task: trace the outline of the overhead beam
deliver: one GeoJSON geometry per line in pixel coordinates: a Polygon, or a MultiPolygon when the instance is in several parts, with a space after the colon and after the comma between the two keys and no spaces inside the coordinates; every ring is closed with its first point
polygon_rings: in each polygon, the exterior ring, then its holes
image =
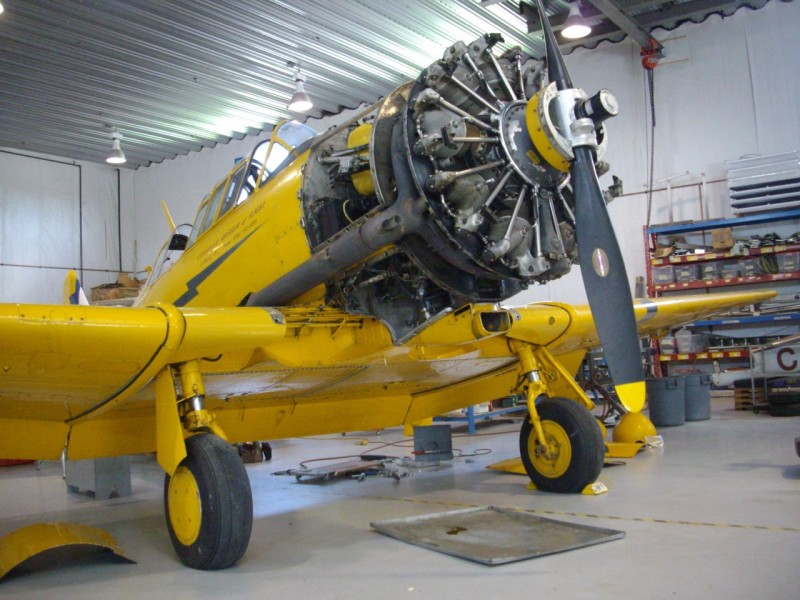
{"type": "MultiPolygon", "coordinates": [[[[736,4],[730,0],[691,0],[665,9],[653,10],[637,14],[635,23],[640,32],[636,37],[631,36],[641,47],[652,48],[649,41],[642,47],[641,37],[647,40],[653,38],[646,32],[660,26],[672,27],[678,22],[703,18],[713,13],[729,14],[736,9],[736,4]]],[[[588,37],[574,40],[561,40],[561,49],[570,49],[583,46],[592,47],[601,41],[610,39],[621,34],[631,35],[605,14],[601,22],[597,22],[598,17],[588,17],[593,32],[588,37]]],[[[541,28],[538,15],[533,7],[522,1],[520,5],[520,12],[526,19],[529,33],[537,34],[541,32],[541,28]]],[[[563,13],[550,17],[551,25],[556,32],[563,28],[567,14],[563,13]]],[[[653,5],[651,1],[628,5],[627,10],[653,5]]],[[[748,5],[754,8],[761,8],[768,0],[753,0],[748,5]]],[[[594,6],[605,0],[584,0],[592,3],[592,8],[599,13],[600,9],[594,6]]],[[[659,48],[663,51],[661,44],[654,40],[659,48]]]]}
{"type": "MultiPolygon", "coordinates": [[[[537,33],[541,32],[541,22],[538,12],[534,6],[523,0],[519,1],[519,12],[526,21],[527,29],[527,33],[537,33]]],[[[551,26],[554,31],[561,29],[566,21],[566,13],[559,15],[554,15],[548,18],[551,26]]]]}
{"type": "MultiPolygon", "coordinates": [[[[656,10],[637,15],[636,20],[644,28],[651,30],[656,27],[663,26],[672,26],[680,21],[704,18],[712,13],[723,13],[728,14],[737,6],[729,0],[693,0],[662,10],[656,10]]],[[[592,26],[592,32],[588,37],[564,42],[560,45],[562,49],[571,49],[582,46],[592,47],[603,40],[607,40],[616,34],[625,33],[611,21],[605,21],[597,26],[592,26]]],[[[767,0],[754,0],[753,6],[762,7],[767,0]]]]}
{"type": "MultiPolygon", "coordinates": [[[[583,0],[592,3],[584,6],[582,10],[587,22],[592,28],[592,38],[583,38],[560,43],[560,47],[572,47],[586,45],[587,41],[594,39],[598,41],[619,32],[624,32],[637,42],[643,48],[657,48],[660,57],[662,46],[632,20],[614,0],[583,0]],[[605,13],[599,5],[600,2],[615,5],[617,13],[613,16],[605,13]],[[625,21],[624,26],[620,22],[625,21]]],[[[538,13],[534,6],[522,0],[519,5],[519,11],[526,20],[528,33],[541,33],[541,26],[538,13]]],[[[550,25],[554,31],[559,31],[564,27],[568,14],[562,13],[549,17],[550,25]]]]}
{"type": "Polygon", "coordinates": [[[654,51],[660,56],[663,54],[663,46],[641,27],[633,18],[629,16],[615,0],[587,0],[614,23],[641,47],[641,48],[654,51]]]}
{"type": "MultiPolygon", "coordinates": [[[[730,0],[689,0],[691,1],[676,4],[668,8],[651,11],[637,16],[637,20],[642,26],[653,27],[666,23],[684,19],[703,18],[712,13],[721,12],[729,15],[737,9],[737,3],[730,0]]],[[[745,5],[752,9],[762,8],[768,0],[752,0],[745,5]]]]}

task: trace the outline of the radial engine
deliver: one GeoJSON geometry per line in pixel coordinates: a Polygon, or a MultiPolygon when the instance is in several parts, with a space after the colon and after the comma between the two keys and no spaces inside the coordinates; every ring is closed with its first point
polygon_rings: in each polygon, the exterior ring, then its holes
{"type": "Polygon", "coordinates": [[[396,342],[402,342],[438,316],[472,302],[500,302],[535,283],[543,283],[565,275],[577,259],[573,194],[569,179],[572,139],[581,134],[558,120],[557,103],[568,103],[573,115],[576,106],[594,122],[598,142],[595,153],[601,158],[606,144],[602,121],[616,113],[616,99],[605,89],[590,99],[579,88],[558,92],[553,82],[548,84],[543,62],[524,55],[517,46],[496,56],[492,49],[504,40],[497,34],[488,34],[468,44],[458,42],[446,50],[444,57],[427,67],[415,81],[402,86],[351,122],[325,133],[314,143],[304,170],[301,197],[306,235],[317,261],[286,280],[283,295],[263,295],[262,303],[285,299],[286,294],[315,283],[326,283],[327,302],[351,313],[375,315],[389,325],[396,342]]]}

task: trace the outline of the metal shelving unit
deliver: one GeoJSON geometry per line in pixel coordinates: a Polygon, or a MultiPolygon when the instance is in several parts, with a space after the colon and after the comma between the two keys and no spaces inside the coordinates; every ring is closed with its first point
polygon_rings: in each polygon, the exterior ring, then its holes
{"type": "Polygon", "coordinates": [[[687,326],[700,327],[710,327],[715,326],[738,325],[765,324],[772,324],[790,321],[800,321],[800,313],[796,313],[768,315],[757,315],[737,317],[729,317],[714,319],[699,320],[691,323],[687,326]]]}
{"type": "MultiPolygon", "coordinates": [[[[800,280],[800,270],[774,273],[759,273],[730,277],[711,277],[704,279],[658,283],[654,282],[653,269],[667,266],[704,265],[716,261],[723,261],[727,264],[750,259],[761,260],[767,257],[800,252],[800,243],[789,243],[742,249],[737,252],[729,250],[713,250],[703,253],[661,257],[653,257],[657,246],[657,238],[661,236],[705,233],[724,228],[738,229],[800,219],[800,208],[753,214],[730,219],[720,219],[654,226],[644,229],[644,234],[647,257],[646,283],[649,296],[656,297],[670,293],[712,291],[730,286],[783,284],[800,280]]],[[[669,364],[709,361],[721,361],[749,363],[749,353],[745,343],[738,347],[713,349],[706,352],[690,353],[661,354],[656,342],[653,365],[656,372],[663,372],[669,364]]],[[[769,326],[797,323],[800,319],[800,311],[771,314],[757,314],[706,319],[687,324],[691,328],[724,328],[769,326]]]]}
{"type": "Polygon", "coordinates": [[[749,349],[743,349],[721,350],[717,350],[695,353],[660,354],[657,359],[661,362],[680,362],[706,360],[734,359],[743,359],[749,357],[749,349]]]}
{"type": "Polygon", "coordinates": [[[666,284],[654,284],[652,288],[654,292],[707,289],[730,286],[732,286],[769,283],[783,281],[800,280],[800,271],[786,273],[764,274],[738,277],[732,278],[712,279],[708,279],[686,282],[678,282],[666,284]]]}
{"type": "Polygon", "coordinates": [[[800,219],[800,209],[790,209],[792,210],[774,211],[748,215],[730,219],[720,219],[651,226],[649,232],[656,235],[685,233],[730,227],[741,227],[764,224],[795,219],[800,219]]]}
{"type": "Polygon", "coordinates": [[[747,250],[747,254],[734,254],[729,251],[715,251],[709,252],[699,255],[690,255],[655,258],[651,258],[651,265],[656,266],[687,263],[699,263],[713,261],[730,259],[751,258],[788,252],[795,252],[800,251],[800,244],[783,244],[781,245],[770,246],[759,248],[751,248],[747,250]]]}

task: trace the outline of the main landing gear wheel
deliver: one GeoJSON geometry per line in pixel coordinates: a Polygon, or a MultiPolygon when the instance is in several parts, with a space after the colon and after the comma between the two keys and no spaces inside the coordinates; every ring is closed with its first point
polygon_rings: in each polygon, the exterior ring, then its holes
{"type": "Polygon", "coordinates": [[[552,456],[547,456],[546,451],[538,442],[534,428],[529,419],[524,420],[520,434],[520,452],[525,471],[538,489],[549,492],[568,493],[579,493],[588,485],[595,482],[602,468],[605,450],[601,432],[590,412],[576,402],[565,398],[551,398],[537,403],[537,409],[548,444],[553,450],[552,456]]]}
{"type": "Polygon", "coordinates": [[[173,475],[165,477],[164,500],[167,524],[173,545],[181,561],[189,567],[204,570],[224,569],[236,563],[244,553],[249,541],[252,524],[252,498],[249,480],[244,466],[235,448],[215,435],[202,433],[186,438],[187,456],[180,464],[173,475]]]}

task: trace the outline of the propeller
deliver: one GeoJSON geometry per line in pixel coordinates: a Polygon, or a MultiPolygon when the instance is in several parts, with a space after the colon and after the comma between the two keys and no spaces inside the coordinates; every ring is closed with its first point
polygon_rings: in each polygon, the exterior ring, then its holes
{"type": "MultiPolygon", "coordinates": [[[[575,102],[575,117],[566,114],[561,122],[573,124],[572,141],[573,160],[570,165],[570,174],[575,200],[576,233],[581,271],[590,307],[616,393],[625,408],[635,412],[644,408],[645,388],[641,363],[640,346],[629,283],[620,249],[613,230],[595,168],[596,124],[604,118],[597,113],[607,112],[606,117],[616,114],[616,101],[604,90],[589,100],[575,102]]],[[[559,92],[574,88],[545,12],[542,0],[535,0],[541,19],[545,42],[548,76],[559,92]]],[[[559,102],[559,109],[565,106],[559,102]]]]}

